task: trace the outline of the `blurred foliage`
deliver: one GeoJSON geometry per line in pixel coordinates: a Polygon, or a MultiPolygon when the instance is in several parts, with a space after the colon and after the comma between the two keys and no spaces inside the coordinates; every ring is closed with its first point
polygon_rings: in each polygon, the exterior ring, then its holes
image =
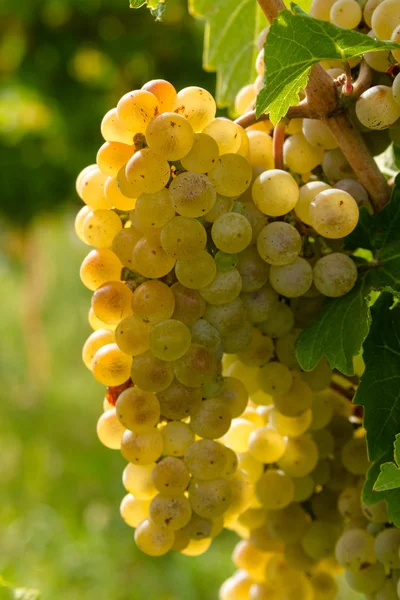
{"type": "Polygon", "coordinates": [[[73,182],[80,169],[95,161],[95,153],[101,142],[99,127],[102,117],[126,91],[140,87],[152,78],[167,78],[178,88],[193,84],[200,85],[214,91],[216,77],[201,70],[202,38],[203,26],[189,17],[185,0],[169,0],[163,23],[156,22],[148,10],[129,10],[127,0],[13,0],[3,0],[0,4],[0,76],[3,82],[0,94],[0,160],[5,174],[0,201],[0,212],[15,224],[27,224],[37,213],[53,210],[74,197],[73,182]]]}

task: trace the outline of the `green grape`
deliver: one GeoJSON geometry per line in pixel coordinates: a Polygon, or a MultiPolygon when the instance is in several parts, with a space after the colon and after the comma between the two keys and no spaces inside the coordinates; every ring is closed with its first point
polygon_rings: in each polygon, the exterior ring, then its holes
{"type": "Polygon", "coordinates": [[[286,442],[282,435],[270,426],[266,425],[252,432],[249,437],[248,442],[248,447],[249,453],[262,463],[269,464],[274,463],[282,457],[286,448],[286,442]]]}
{"type": "Polygon", "coordinates": [[[273,409],[271,412],[271,423],[281,435],[290,437],[290,438],[299,436],[306,432],[311,423],[312,417],[312,410],[307,410],[295,417],[287,417],[283,415],[277,410],[273,409]]]}
{"type": "Polygon", "coordinates": [[[203,401],[202,403],[191,415],[190,425],[193,430],[198,436],[209,439],[216,439],[222,437],[228,430],[231,424],[232,417],[228,406],[222,401],[217,398],[203,401]]]}
{"type": "Polygon", "coordinates": [[[173,295],[175,302],[175,306],[172,318],[180,321],[186,325],[191,326],[197,323],[197,322],[203,315],[206,307],[206,303],[197,290],[190,289],[178,282],[173,284],[170,289],[173,295]]]}
{"type": "Polygon", "coordinates": [[[191,148],[185,156],[181,158],[181,165],[188,171],[199,173],[207,173],[214,167],[217,162],[219,155],[219,149],[215,140],[210,136],[204,133],[196,133],[194,136],[193,144],[191,148]]]}
{"type": "Polygon", "coordinates": [[[392,89],[384,85],[376,85],[365,91],[358,99],[355,106],[356,114],[361,124],[370,129],[377,130],[385,129],[395,123],[400,116],[400,106],[393,96],[392,89]]]}
{"type": "Polygon", "coordinates": [[[272,139],[271,136],[264,132],[260,131],[248,131],[247,135],[249,142],[249,149],[247,159],[252,167],[259,167],[265,170],[269,170],[274,168],[273,149],[272,139]]]}
{"type": "Polygon", "coordinates": [[[148,193],[155,193],[161,191],[168,183],[170,176],[170,167],[168,161],[157,155],[148,148],[137,151],[127,163],[125,167],[125,176],[130,189],[129,194],[125,193],[125,189],[121,184],[121,190],[124,195],[138,197],[145,192],[148,193]]]}
{"type": "Polygon", "coordinates": [[[333,24],[346,29],[355,29],[359,24],[362,18],[362,10],[360,4],[354,0],[337,0],[332,7],[330,11],[330,20],[333,24]]]}
{"type": "Polygon", "coordinates": [[[254,423],[244,418],[236,418],[233,419],[230,427],[224,438],[224,444],[237,453],[248,451],[248,444],[251,433],[257,429],[257,425],[254,423]]]}
{"type": "Polygon", "coordinates": [[[350,165],[341,150],[338,147],[337,149],[326,151],[324,157],[322,164],[323,171],[328,181],[336,182],[344,178],[354,178],[356,177],[350,165]]]}
{"type": "Polygon", "coordinates": [[[359,214],[357,203],[352,196],[346,192],[334,189],[328,189],[318,194],[310,204],[310,213],[311,223],[315,230],[321,235],[330,239],[336,239],[344,237],[353,231],[358,222],[359,214]]]}
{"type": "Polygon", "coordinates": [[[228,447],[225,447],[225,452],[227,461],[224,470],[221,475],[223,477],[228,479],[232,477],[235,473],[237,469],[238,465],[238,461],[236,453],[228,447]]]}
{"type": "Polygon", "coordinates": [[[233,200],[230,198],[224,197],[217,194],[215,203],[212,209],[205,214],[204,218],[207,223],[212,223],[216,221],[220,216],[226,213],[231,211],[233,204],[233,200]]]}
{"type": "Polygon", "coordinates": [[[212,137],[216,142],[218,146],[220,155],[224,155],[229,153],[237,153],[239,150],[242,142],[241,127],[228,119],[219,117],[212,120],[203,130],[204,133],[212,137]]]}
{"type": "MultiPolygon", "coordinates": [[[[330,189],[330,186],[324,182],[320,181],[312,181],[300,187],[299,194],[299,198],[294,210],[298,218],[304,223],[311,226],[311,220],[309,212],[309,208],[311,203],[314,199],[319,193],[325,190],[330,189]]],[[[320,121],[318,121],[322,125],[324,124],[320,121]]]]}
{"type": "Polygon", "coordinates": [[[294,487],[292,479],[288,474],[282,471],[270,468],[262,476],[256,484],[256,493],[257,497],[266,510],[280,510],[287,506],[293,501],[294,493],[294,487]]]}
{"type": "Polygon", "coordinates": [[[121,229],[114,237],[112,241],[112,250],[124,266],[132,270],[132,256],[133,250],[137,242],[141,239],[142,235],[135,227],[131,226],[132,227],[121,229]]]}
{"type": "Polygon", "coordinates": [[[389,521],[389,518],[386,501],[383,500],[377,503],[369,505],[363,504],[362,507],[362,513],[367,519],[373,523],[385,523],[389,521]]]}
{"type": "Polygon", "coordinates": [[[164,447],[164,454],[168,456],[183,456],[188,448],[195,440],[195,436],[188,424],[180,421],[170,421],[161,431],[164,447]]]}
{"type": "Polygon", "coordinates": [[[115,281],[120,281],[122,265],[119,259],[114,253],[107,249],[97,249],[91,251],[85,258],[82,263],[80,270],[80,276],[83,284],[92,291],[94,291],[102,285],[108,282],[115,281]]]}
{"type": "Polygon", "coordinates": [[[195,132],[202,131],[207,125],[214,118],[216,110],[216,105],[213,97],[208,91],[200,87],[192,86],[181,89],[176,96],[173,107],[173,111],[183,115],[189,122],[195,132]]]}
{"type": "Polygon", "coordinates": [[[282,394],[286,394],[292,386],[293,382],[293,377],[292,373],[287,366],[279,362],[273,361],[261,367],[259,371],[257,380],[261,389],[272,396],[276,396],[282,394]]]}
{"type": "Polygon", "coordinates": [[[262,323],[273,315],[279,300],[277,292],[267,283],[265,286],[251,293],[242,293],[241,296],[242,302],[246,311],[246,315],[249,321],[255,324],[262,323]]]}
{"type": "Polygon", "coordinates": [[[348,519],[353,519],[360,518],[362,515],[361,507],[360,490],[355,487],[346,487],[340,494],[338,500],[338,510],[342,516],[348,519]]]}
{"type": "Polygon", "coordinates": [[[129,380],[132,363],[132,358],[121,351],[115,343],[110,343],[100,348],[95,354],[92,361],[92,372],[95,379],[101,383],[108,386],[117,386],[122,384],[129,380]]]}
{"type": "Polygon", "coordinates": [[[119,348],[123,352],[132,356],[136,356],[145,352],[149,349],[149,336],[151,328],[150,324],[144,322],[134,314],[120,321],[115,330],[115,341],[119,348]]]}
{"type": "Polygon", "coordinates": [[[295,378],[290,388],[287,392],[283,392],[278,395],[274,395],[273,401],[276,409],[283,415],[287,417],[294,417],[298,416],[305,411],[311,408],[313,399],[311,390],[305,381],[299,378],[295,378]]]}
{"type": "Polygon", "coordinates": [[[367,565],[359,570],[347,570],[345,573],[345,579],[350,588],[358,592],[365,594],[372,594],[378,591],[384,585],[385,579],[385,571],[383,566],[378,562],[376,563],[367,565]]]}
{"type": "Polygon", "coordinates": [[[264,465],[258,460],[248,452],[238,453],[238,469],[243,472],[247,474],[251,481],[254,483],[259,480],[262,475],[264,471],[264,465]]]}
{"type": "MultiPolygon", "coordinates": [[[[258,209],[251,198],[247,201],[242,203],[242,207],[241,214],[250,222],[252,229],[252,238],[251,243],[256,245],[257,239],[259,234],[263,228],[268,222],[268,217],[258,209]]],[[[251,188],[248,189],[251,191],[251,188]]]]}
{"type": "Polygon", "coordinates": [[[218,331],[209,323],[205,319],[200,319],[191,327],[192,343],[198,344],[209,348],[215,351],[220,347],[221,341],[221,337],[218,331]]]}
{"type": "Polygon", "coordinates": [[[149,124],[146,133],[146,140],[149,147],[155,154],[165,157],[169,161],[177,161],[184,157],[190,150],[194,141],[194,132],[189,122],[182,116],[178,114],[170,112],[165,112],[155,117],[149,124]]]}
{"type": "Polygon", "coordinates": [[[160,556],[165,554],[172,548],[174,541],[174,531],[163,526],[158,526],[149,519],[146,519],[140,523],[135,532],[135,541],[139,549],[146,554],[150,556],[160,556]]]}
{"type": "Polygon", "coordinates": [[[156,468],[157,464],[153,462],[146,465],[138,465],[131,463],[127,464],[124,470],[122,479],[125,489],[137,499],[145,500],[149,500],[155,496],[157,492],[157,490],[153,483],[152,476],[153,470],[156,468]]]}
{"type": "MultiPolygon", "coordinates": [[[[336,183],[334,187],[350,194],[356,201],[358,205],[369,205],[369,197],[367,192],[363,185],[353,179],[342,179],[336,183]]],[[[372,54],[379,54],[379,52],[375,53],[372,54]]]]}
{"type": "Polygon", "coordinates": [[[120,506],[120,513],[124,521],[131,527],[136,528],[144,519],[148,517],[149,513],[150,500],[146,500],[134,498],[131,494],[127,494],[123,499],[120,506]]]}
{"type": "MultiPolygon", "coordinates": [[[[391,41],[398,43],[400,42],[400,24],[398,25],[397,25],[393,31],[391,38],[391,41]]],[[[400,49],[395,49],[397,50],[392,50],[392,54],[397,63],[399,63],[400,61],[400,49]]]]}
{"type": "Polygon", "coordinates": [[[381,563],[388,569],[400,569],[400,563],[399,551],[400,547],[400,530],[396,528],[388,528],[390,529],[385,529],[378,534],[375,539],[374,548],[377,560],[381,563]]]}
{"type": "Polygon", "coordinates": [[[113,210],[103,210],[90,211],[84,220],[82,228],[84,237],[87,243],[98,248],[107,248],[111,247],[114,236],[122,229],[122,223],[120,218],[113,210]]]}
{"type": "Polygon", "coordinates": [[[101,133],[104,139],[109,142],[118,142],[126,144],[133,144],[133,134],[129,130],[125,128],[119,120],[117,114],[117,109],[113,108],[106,113],[103,118],[101,124],[101,133]]]}
{"type": "Polygon", "coordinates": [[[200,405],[202,398],[201,389],[199,388],[187,387],[177,380],[175,378],[167,389],[157,392],[157,397],[160,403],[161,410],[161,414],[168,419],[178,420],[186,418],[192,413],[194,409],[200,405]]]}
{"type": "Polygon", "coordinates": [[[333,416],[333,405],[332,398],[329,393],[319,392],[321,393],[314,393],[311,407],[313,414],[312,422],[310,428],[315,431],[323,428],[329,424],[333,416]]]}
{"type": "Polygon", "coordinates": [[[248,400],[248,393],[246,388],[242,381],[235,377],[228,376],[223,378],[223,387],[217,398],[225,403],[229,408],[232,418],[238,417],[243,413],[246,408],[248,400]]]}
{"type": "Polygon", "coordinates": [[[195,257],[185,261],[179,260],[176,262],[175,273],[178,280],[181,284],[191,289],[200,289],[204,288],[214,280],[216,273],[216,266],[213,257],[205,251],[203,251],[195,257]]]}
{"type": "Polygon", "coordinates": [[[297,368],[298,364],[297,362],[295,346],[299,331],[295,330],[285,335],[280,337],[276,342],[276,353],[279,361],[284,364],[290,368],[297,368]]]}
{"type": "Polygon", "coordinates": [[[293,503],[280,510],[270,512],[267,524],[270,535],[274,538],[286,544],[290,543],[299,542],[303,537],[305,533],[309,528],[312,521],[308,513],[298,504],[293,503]]]}
{"type": "Polygon", "coordinates": [[[223,353],[228,354],[233,354],[242,352],[247,349],[251,341],[252,337],[252,332],[253,328],[251,324],[246,319],[239,327],[239,328],[229,334],[222,336],[222,345],[221,345],[223,353]]]}
{"type": "Polygon", "coordinates": [[[155,489],[165,496],[180,496],[187,488],[190,481],[190,475],[183,461],[178,458],[168,456],[157,463],[152,470],[152,479],[155,489]]]}
{"type": "Polygon", "coordinates": [[[135,246],[132,256],[132,266],[133,270],[147,278],[158,278],[163,277],[169,273],[173,268],[175,264],[175,259],[166,253],[159,243],[150,240],[142,237],[135,246]]]}
{"type": "Polygon", "coordinates": [[[310,582],[312,586],[313,592],[313,600],[336,600],[338,593],[338,585],[334,577],[330,574],[324,571],[314,571],[310,577],[310,582]]]}
{"type": "Polygon", "coordinates": [[[83,171],[79,176],[77,182],[78,194],[85,203],[91,210],[108,209],[112,208],[110,202],[105,195],[104,190],[105,183],[108,176],[101,172],[97,165],[93,165],[92,168],[83,171]]]}
{"type": "Polygon", "coordinates": [[[399,596],[398,596],[396,583],[395,579],[391,578],[386,580],[382,588],[377,591],[375,597],[376,600],[398,600],[399,596]]]}
{"type": "Polygon", "coordinates": [[[299,194],[298,186],[294,178],[288,173],[282,170],[276,169],[272,169],[264,172],[258,176],[253,185],[252,190],[252,195],[254,202],[261,212],[269,216],[275,217],[284,215],[291,211],[295,206],[297,202],[299,194]]]}
{"type": "Polygon", "coordinates": [[[153,326],[149,336],[149,346],[151,351],[154,356],[162,360],[169,361],[174,361],[180,358],[186,353],[190,346],[191,340],[191,334],[189,328],[178,320],[171,319],[159,323],[153,326]]]}
{"type": "Polygon", "coordinates": [[[365,438],[357,438],[348,441],[343,447],[341,453],[341,458],[344,466],[352,475],[364,475],[370,466],[369,463],[365,438]]]}
{"type": "Polygon", "coordinates": [[[159,103],[156,97],[150,92],[142,90],[136,90],[125,94],[119,101],[117,105],[117,117],[123,127],[136,133],[146,133],[147,126],[150,121],[159,111],[159,103]]]}
{"type": "Polygon", "coordinates": [[[187,449],[184,458],[185,465],[193,477],[200,480],[205,480],[216,479],[222,475],[226,466],[227,458],[224,446],[210,439],[203,439],[195,442],[187,449]]]}
{"type": "Polygon", "coordinates": [[[310,288],[312,284],[312,267],[304,258],[298,257],[292,263],[281,266],[272,265],[270,272],[270,282],[275,291],[280,294],[289,298],[295,298],[304,295],[310,288]]]}
{"type": "Polygon", "coordinates": [[[121,441],[125,429],[117,418],[115,408],[111,408],[103,413],[98,420],[96,428],[97,435],[101,443],[108,448],[118,450],[121,448],[121,441]]]}
{"type": "Polygon", "coordinates": [[[155,357],[150,351],[148,351],[140,355],[134,357],[132,364],[131,376],[134,383],[143,390],[151,392],[160,392],[169,387],[174,377],[174,371],[173,364],[155,357]]]}
{"type": "Polygon", "coordinates": [[[239,361],[248,366],[256,366],[260,367],[270,361],[274,354],[274,344],[272,338],[264,335],[256,328],[253,328],[250,342],[245,350],[237,353],[239,361]]]}
{"type": "Polygon", "coordinates": [[[220,305],[225,304],[234,300],[239,296],[242,285],[242,281],[239,273],[236,269],[232,269],[226,272],[217,272],[215,277],[211,283],[200,290],[200,293],[207,303],[213,305],[220,305]]]}
{"type": "Polygon", "coordinates": [[[246,159],[242,155],[232,154],[224,154],[218,158],[213,168],[209,171],[208,175],[215,187],[217,193],[227,197],[236,197],[245,192],[252,180],[252,168],[246,159]]]}
{"type": "Polygon", "coordinates": [[[172,219],[163,227],[160,239],[161,245],[166,253],[175,258],[181,260],[189,260],[202,253],[205,247],[207,239],[206,231],[199,221],[184,217],[178,216],[172,219]]]}
{"type": "Polygon", "coordinates": [[[175,300],[172,288],[159,281],[146,281],[137,287],[132,296],[132,308],[135,315],[146,323],[157,323],[169,319],[173,314],[175,306],[175,300]]]}
{"type": "Polygon", "coordinates": [[[302,477],[297,477],[293,479],[294,489],[294,495],[293,502],[303,502],[309,499],[313,495],[315,486],[312,477],[309,475],[302,477]]]}
{"type": "Polygon", "coordinates": [[[174,530],[182,528],[189,522],[192,512],[191,506],[188,499],[183,494],[175,496],[161,494],[157,494],[153,499],[150,505],[149,514],[152,522],[159,526],[164,526],[170,529],[174,530]]]}
{"type": "Polygon", "coordinates": [[[204,313],[203,318],[211,324],[222,335],[227,335],[233,331],[237,330],[245,319],[246,315],[244,304],[240,298],[236,298],[236,299],[228,303],[219,306],[213,305],[208,305],[204,313]]]}
{"type": "Polygon", "coordinates": [[[159,101],[160,112],[171,111],[175,100],[177,95],[177,93],[173,85],[169,82],[165,80],[160,79],[156,79],[148,82],[142,86],[142,90],[145,90],[152,93],[159,101]]]}
{"type": "Polygon", "coordinates": [[[169,198],[168,190],[164,188],[155,193],[144,193],[140,195],[135,204],[135,217],[141,229],[148,230],[163,227],[175,216],[175,212],[172,207],[169,198]]]}
{"type": "Polygon", "coordinates": [[[138,433],[127,430],[123,434],[121,442],[121,453],[126,460],[137,465],[147,465],[156,461],[161,455],[163,451],[163,438],[161,434],[156,428],[151,431],[147,431],[138,433]]]}
{"type": "Polygon", "coordinates": [[[216,191],[214,185],[206,175],[192,172],[185,172],[178,175],[171,183],[169,189],[169,194],[172,205],[176,212],[185,217],[195,218],[204,215],[211,210],[215,203],[216,199],[216,191]]]}
{"type": "Polygon", "coordinates": [[[229,484],[224,478],[218,478],[206,481],[193,478],[189,488],[189,500],[193,510],[200,516],[209,519],[213,519],[222,515],[228,509],[231,498],[231,493],[229,484]]]}
{"type": "Polygon", "coordinates": [[[324,149],[318,146],[312,145],[302,133],[297,133],[286,138],[283,147],[284,162],[291,171],[300,174],[305,174],[311,171],[323,162],[324,149]]]}
{"type": "Polygon", "coordinates": [[[158,423],[160,416],[160,405],[158,400],[154,393],[150,392],[146,392],[136,387],[130,387],[123,391],[119,396],[116,405],[116,412],[118,419],[124,427],[136,433],[150,431],[158,423]]]}
{"type": "Polygon", "coordinates": [[[303,435],[295,438],[289,438],[286,447],[285,453],[277,462],[279,468],[283,469],[286,473],[292,477],[303,477],[311,473],[315,467],[318,461],[318,448],[314,441],[308,436],[303,435]]]}
{"type": "Polygon", "coordinates": [[[318,119],[312,119],[304,118],[302,124],[302,130],[303,134],[310,144],[329,150],[337,148],[338,144],[329,129],[325,123],[318,119]]]}
{"type": "Polygon", "coordinates": [[[215,260],[216,266],[218,271],[225,273],[230,271],[236,267],[238,260],[238,255],[234,254],[228,254],[221,251],[218,251],[215,256],[215,260]]]}
{"type": "Polygon", "coordinates": [[[217,364],[213,352],[207,347],[196,344],[191,344],[186,354],[175,363],[174,368],[176,377],[180,382],[189,387],[199,387],[203,384],[212,380],[217,370],[217,364]]]}
{"type": "Polygon", "coordinates": [[[91,334],[86,341],[83,347],[82,354],[82,358],[85,365],[90,371],[92,367],[92,362],[95,355],[98,350],[107,344],[113,343],[115,340],[115,334],[112,332],[105,329],[99,329],[91,334]]]}
{"type": "MultiPolygon", "coordinates": [[[[237,255],[237,260],[235,265],[241,277],[243,292],[253,292],[263,287],[268,282],[269,267],[260,256],[255,245],[250,245],[237,255]]],[[[236,256],[229,254],[224,254],[224,256],[229,257],[236,256]]],[[[218,255],[219,251],[216,256],[216,262],[218,267],[218,255]]]]}
{"type": "Polygon", "coordinates": [[[312,437],[316,444],[318,449],[319,457],[321,459],[327,458],[333,456],[334,452],[334,446],[335,442],[334,438],[332,434],[328,429],[323,428],[312,432],[312,437]]]}
{"type": "Polygon", "coordinates": [[[271,314],[267,320],[257,324],[261,332],[274,338],[279,338],[290,333],[294,325],[294,315],[292,310],[288,305],[283,302],[275,302],[271,310],[271,314]]]}
{"type": "Polygon", "coordinates": [[[234,212],[230,212],[220,216],[212,225],[211,233],[213,241],[219,250],[228,253],[237,253],[242,251],[250,244],[252,236],[252,232],[250,223],[244,216],[234,212]]]}
{"type": "Polygon", "coordinates": [[[135,145],[128,145],[124,143],[116,142],[108,142],[106,141],[99,149],[97,153],[96,162],[101,171],[108,176],[116,176],[121,168],[124,166],[136,151],[135,145]]]}
{"type": "Polygon", "coordinates": [[[330,460],[326,459],[320,459],[317,464],[315,468],[312,470],[311,475],[314,481],[317,486],[324,486],[329,482],[331,473],[331,464],[330,460]]]}
{"type": "Polygon", "coordinates": [[[398,0],[385,0],[376,7],[372,15],[371,26],[377,37],[381,40],[390,40],[394,30],[400,23],[400,14],[399,10],[400,8],[398,0]]]}
{"type": "MultiPolygon", "coordinates": [[[[315,368],[310,371],[304,372],[303,371],[301,375],[303,379],[309,386],[313,392],[320,392],[328,388],[331,381],[332,375],[332,371],[326,358],[324,356],[320,361],[315,368]]],[[[332,408],[332,414],[333,412],[333,406],[332,408]]]]}
{"type": "MultiPolygon", "coordinates": [[[[316,561],[307,555],[299,541],[294,542],[285,543],[284,552],[284,558],[289,567],[294,569],[298,571],[305,571],[307,572],[312,571],[316,561]]],[[[291,504],[288,508],[290,508],[291,504]]]]}
{"type": "Polygon", "coordinates": [[[301,250],[301,237],[296,228],[284,222],[277,221],[267,225],[261,231],[257,240],[257,249],[261,257],[269,264],[280,266],[292,263],[297,257],[301,250]]]}
{"type": "Polygon", "coordinates": [[[337,528],[335,524],[326,521],[314,520],[305,534],[301,542],[304,550],[309,556],[315,560],[319,560],[329,556],[334,552],[335,546],[337,540],[338,534],[337,528]]]}
{"type": "Polygon", "coordinates": [[[326,296],[331,297],[339,297],[344,295],[350,291],[355,285],[357,278],[357,269],[353,260],[345,254],[334,252],[318,260],[314,266],[313,273],[313,280],[315,285],[320,292],[326,296]]]}

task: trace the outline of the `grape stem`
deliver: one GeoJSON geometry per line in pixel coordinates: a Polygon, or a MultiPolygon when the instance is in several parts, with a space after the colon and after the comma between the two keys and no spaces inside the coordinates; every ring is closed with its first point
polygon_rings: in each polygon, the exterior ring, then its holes
{"type": "MultiPolygon", "coordinates": [[[[367,147],[361,134],[352,123],[346,107],[341,103],[335,82],[327,72],[318,64],[312,68],[306,90],[307,107],[311,118],[318,119],[324,122],[328,127],[359,180],[368,192],[375,212],[382,210],[390,198],[390,189],[367,147]]],[[[279,12],[286,8],[281,0],[256,0],[270,23],[278,16],[279,12]]],[[[367,68],[362,67],[362,78],[355,83],[356,92],[358,96],[368,81],[367,68]]]]}
{"type": "Polygon", "coordinates": [[[283,169],[284,165],[283,148],[285,137],[286,128],[286,124],[282,121],[274,127],[273,136],[273,153],[275,169],[283,169]]]}
{"type": "Polygon", "coordinates": [[[334,381],[332,381],[330,385],[330,388],[337,392],[338,392],[343,396],[350,400],[353,400],[354,394],[355,393],[353,389],[346,388],[334,381]]]}
{"type": "Polygon", "coordinates": [[[359,73],[357,78],[353,85],[353,92],[352,97],[357,98],[371,86],[373,77],[372,69],[371,69],[364,59],[361,61],[359,73]]]}
{"type": "MultiPolygon", "coordinates": [[[[251,110],[241,116],[235,120],[235,123],[239,125],[244,128],[246,128],[258,122],[268,120],[268,114],[262,114],[257,118],[255,110],[251,110]]],[[[306,118],[310,116],[308,108],[307,101],[304,100],[294,107],[290,107],[288,112],[286,116],[288,119],[299,118],[306,118]]]]}

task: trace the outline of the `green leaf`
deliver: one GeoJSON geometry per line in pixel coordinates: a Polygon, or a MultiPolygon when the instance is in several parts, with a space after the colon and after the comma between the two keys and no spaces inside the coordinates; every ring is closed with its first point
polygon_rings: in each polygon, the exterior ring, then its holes
{"type": "Polygon", "coordinates": [[[161,1],[157,0],[129,0],[130,4],[130,8],[137,9],[143,6],[147,6],[151,13],[155,18],[156,21],[161,21],[165,12],[166,8],[166,0],[161,1]]]}
{"type": "Polygon", "coordinates": [[[367,431],[368,454],[371,461],[376,461],[392,450],[396,434],[400,431],[400,305],[393,306],[393,296],[384,291],[371,309],[372,319],[372,325],[364,346],[363,356],[365,364],[365,370],[362,376],[353,403],[364,406],[364,426],[367,431]]]}
{"type": "Polygon", "coordinates": [[[371,216],[365,208],[361,208],[359,222],[356,228],[346,239],[345,248],[354,251],[360,248],[371,251],[375,259],[369,264],[364,263],[359,268],[359,279],[352,291],[340,298],[326,300],[322,309],[311,323],[299,336],[297,342],[297,356],[300,366],[305,370],[312,370],[325,354],[331,367],[349,375],[353,374],[353,356],[358,354],[368,333],[370,323],[369,308],[369,296],[373,290],[387,290],[397,296],[400,292],[400,177],[398,175],[390,203],[377,216],[371,216]]]}
{"type": "Polygon", "coordinates": [[[396,527],[400,527],[400,488],[384,491],[378,491],[374,489],[374,485],[379,475],[381,467],[390,459],[390,454],[386,454],[386,455],[372,464],[368,471],[362,493],[362,499],[363,503],[371,505],[386,499],[388,509],[389,517],[396,527]]]}
{"type": "Polygon", "coordinates": [[[260,92],[257,98],[256,109],[257,117],[265,112],[269,114],[270,120],[275,124],[285,116],[290,106],[297,105],[299,101],[299,94],[306,86],[311,68],[322,60],[346,60],[350,58],[360,56],[366,52],[393,49],[400,46],[394,43],[375,40],[368,36],[351,30],[347,30],[336,26],[331,23],[315,19],[297,10],[296,5],[291,5],[298,14],[292,14],[289,10],[282,11],[272,24],[265,45],[265,86],[260,92]]]}
{"type": "Polygon", "coordinates": [[[130,0],[130,8],[138,9],[139,8],[147,4],[147,0],[130,0]]]}
{"type": "Polygon", "coordinates": [[[380,469],[380,473],[374,485],[374,491],[385,491],[393,489],[400,488],[400,470],[394,462],[389,462],[381,465],[380,469]]]}
{"type": "Polygon", "coordinates": [[[256,44],[259,34],[268,24],[256,0],[195,0],[189,0],[189,11],[194,16],[206,20],[204,43],[203,66],[208,71],[217,71],[217,78],[216,99],[219,106],[228,106],[233,103],[236,95],[241,87],[254,81],[256,75],[255,62],[258,52],[256,44]]]}

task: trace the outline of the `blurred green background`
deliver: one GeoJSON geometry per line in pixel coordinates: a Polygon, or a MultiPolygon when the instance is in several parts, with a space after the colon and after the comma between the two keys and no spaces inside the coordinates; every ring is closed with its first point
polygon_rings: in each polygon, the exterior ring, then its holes
{"type": "Polygon", "coordinates": [[[0,575],[0,600],[60,600],[216,600],[218,587],[234,570],[229,557],[236,537],[227,531],[219,537],[205,555],[193,559],[174,554],[155,560],[142,555],[134,545],[132,532],[119,517],[119,503],[124,494],[121,479],[124,462],[119,453],[105,449],[96,438],[95,425],[102,408],[104,388],[95,382],[80,360],[81,346],[91,331],[86,321],[91,295],[79,282],[79,266],[88,249],[75,238],[72,221],[80,205],[73,186],[78,171],[94,161],[101,139],[99,125],[104,112],[114,106],[121,95],[155,77],[168,79],[178,88],[195,83],[214,91],[216,77],[201,70],[203,25],[188,16],[185,0],[169,0],[164,24],[155,23],[148,10],[129,11],[127,0],[1,0],[0,9],[0,159],[2,178],[0,201],[0,270],[1,292],[0,335],[0,575]]]}

